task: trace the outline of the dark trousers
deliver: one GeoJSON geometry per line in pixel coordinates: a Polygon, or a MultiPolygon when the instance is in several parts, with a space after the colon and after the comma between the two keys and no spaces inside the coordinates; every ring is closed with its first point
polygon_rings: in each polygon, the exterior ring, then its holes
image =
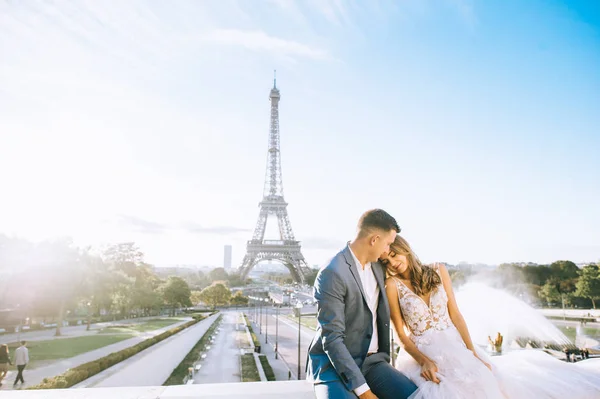
{"type": "MultiPolygon", "coordinates": [[[[366,381],[373,393],[380,399],[406,399],[418,389],[415,384],[407,377],[378,356],[371,358],[365,376],[366,381]]],[[[345,385],[340,381],[334,381],[314,385],[315,396],[319,399],[356,399],[354,392],[348,391],[345,385]]]]}
{"type": "Polygon", "coordinates": [[[396,369],[390,364],[384,361],[373,362],[364,376],[372,392],[380,399],[407,399],[411,394],[417,390],[416,385],[407,377],[396,369]]]}
{"type": "Polygon", "coordinates": [[[26,365],[17,365],[18,373],[14,383],[15,386],[17,384],[19,380],[23,383],[25,382],[23,378],[23,370],[25,369],[26,365]]]}

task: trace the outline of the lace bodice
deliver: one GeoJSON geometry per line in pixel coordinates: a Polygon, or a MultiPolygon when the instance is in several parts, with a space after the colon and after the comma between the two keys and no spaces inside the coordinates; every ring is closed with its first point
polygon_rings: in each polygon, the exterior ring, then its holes
{"type": "MultiPolygon", "coordinates": [[[[448,298],[442,284],[438,285],[431,293],[429,307],[424,300],[409,289],[403,282],[398,279],[394,279],[398,289],[398,295],[400,307],[404,320],[411,333],[411,339],[416,343],[422,335],[429,330],[443,330],[452,325],[447,306],[448,298]]],[[[436,264],[434,268],[439,275],[439,268],[436,264]]]]}

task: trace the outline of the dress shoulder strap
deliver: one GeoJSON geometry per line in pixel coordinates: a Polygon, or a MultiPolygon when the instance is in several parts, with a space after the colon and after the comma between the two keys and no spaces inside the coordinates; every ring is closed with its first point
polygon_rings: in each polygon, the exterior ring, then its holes
{"type": "Polygon", "coordinates": [[[394,276],[394,277],[390,278],[395,282],[398,293],[398,297],[401,298],[405,296],[407,288],[404,283],[401,282],[398,278],[394,276]]]}
{"type": "Polygon", "coordinates": [[[435,263],[430,266],[441,278],[440,266],[440,263],[435,263]]]}

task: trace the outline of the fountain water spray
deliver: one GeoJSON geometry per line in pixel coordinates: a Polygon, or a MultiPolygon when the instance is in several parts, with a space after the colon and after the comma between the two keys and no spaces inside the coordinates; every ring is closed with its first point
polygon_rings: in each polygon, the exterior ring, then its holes
{"type": "Polygon", "coordinates": [[[547,343],[551,342],[560,345],[572,345],[569,339],[555,326],[538,311],[520,299],[500,289],[495,288],[480,282],[469,282],[456,291],[456,297],[459,308],[467,323],[473,342],[481,347],[487,345],[489,336],[494,337],[499,331],[504,337],[504,345],[511,344],[516,338],[526,338],[547,343]]]}

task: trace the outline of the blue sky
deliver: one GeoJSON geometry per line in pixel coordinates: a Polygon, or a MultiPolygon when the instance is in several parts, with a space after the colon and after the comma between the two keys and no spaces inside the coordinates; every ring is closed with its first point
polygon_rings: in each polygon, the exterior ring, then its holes
{"type": "Polygon", "coordinates": [[[423,261],[499,263],[509,261],[600,260],[600,7],[595,1],[514,1],[492,2],[462,0],[384,1],[307,0],[303,1],[115,1],[0,2],[0,167],[3,184],[0,211],[0,232],[36,239],[67,235],[79,243],[96,245],[125,240],[137,241],[150,262],[160,265],[187,264],[221,265],[224,244],[232,244],[234,262],[240,263],[257,218],[264,177],[269,119],[268,96],[275,68],[282,97],[280,108],[284,191],[292,224],[309,264],[321,264],[353,236],[357,218],[366,208],[383,207],[395,216],[423,261]]]}

